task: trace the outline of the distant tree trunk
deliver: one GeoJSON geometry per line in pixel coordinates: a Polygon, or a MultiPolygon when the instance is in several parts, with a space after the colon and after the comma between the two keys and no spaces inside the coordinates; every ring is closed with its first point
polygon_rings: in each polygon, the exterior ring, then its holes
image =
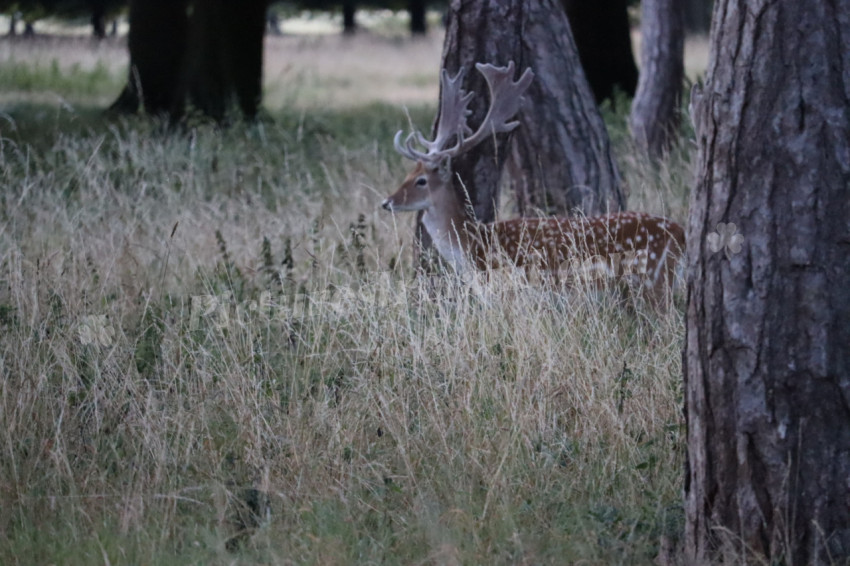
{"type": "Polygon", "coordinates": [[[17,25],[19,17],[17,12],[13,12],[10,16],[9,21],[8,35],[13,37],[17,35],[17,25]]]}
{"type": "Polygon", "coordinates": [[[204,0],[195,3],[189,37],[188,58],[183,74],[188,96],[192,104],[206,115],[218,120],[223,120],[228,109],[235,103],[247,118],[252,119],[256,116],[261,96],[263,38],[266,22],[266,0],[243,0],[237,4],[229,0],[204,0]]]}
{"type": "Polygon", "coordinates": [[[188,0],[131,0],[129,10],[130,27],[128,41],[130,56],[130,68],[128,82],[119,97],[109,109],[124,113],[135,113],[141,104],[147,113],[153,115],[171,114],[179,105],[179,84],[180,74],[185,55],[186,41],[189,23],[187,13],[188,0]]]}
{"type": "Polygon", "coordinates": [[[652,158],[660,157],[677,137],[679,123],[681,94],[684,77],[684,37],[682,5],[680,0],[642,0],[641,23],[642,46],[641,55],[641,72],[637,92],[632,105],[630,119],[630,129],[636,144],[652,158]]]}
{"type": "Polygon", "coordinates": [[[708,34],[711,22],[713,0],[683,0],[684,20],[685,30],[690,33],[699,34],[708,34]]]}
{"type": "Polygon", "coordinates": [[[815,565],[850,563],[850,291],[850,114],[847,107],[850,88],[850,6],[847,2],[780,0],[756,4],[745,0],[718,0],[712,25],[711,58],[704,89],[693,91],[692,108],[699,148],[697,185],[692,198],[688,239],[689,269],[685,368],[688,469],[686,487],[686,564],[718,563],[725,552],[734,556],[727,563],[815,565]]]}
{"type": "Polygon", "coordinates": [[[34,22],[29,21],[25,21],[25,25],[23,35],[25,37],[34,37],[35,35],[34,22]]]}
{"type": "Polygon", "coordinates": [[[99,39],[104,39],[106,36],[106,7],[102,1],[92,2],[92,11],[91,20],[93,35],[94,38],[99,39]]]}
{"type": "Polygon", "coordinates": [[[343,0],[342,6],[343,16],[343,33],[347,35],[355,34],[356,28],[356,4],[355,0],[343,0]]]}
{"type": "Polygon", "coordinates": [[[561,0],[564,5],[583,68],[597,104],[607,99],[612,100],[616,87],[630,97],[634,96],[638,80],[638,72],[633,54],[628,13],[628,0],[561,0]]]}
{"type": "Polygon", "coordinates": [[[231,79],[239,108],[243,115],[250,120],[256,118],[262,98],[262,81],[265,17],[268,6],[268,0],[244,0],[238,4],[226,2],[229,11],[226,15],[231,25],[227,26],[230,31],[229,57],[232,67],[231,79]]]}
{"type": "Polygon", "coordinates": [[[167,114],[173,122],[181,117],[187,100],[203,113],[217,120],[222,120],[231,106],[236,105],[249,120],[257,115],[261,94],[263,38],[267,0],[244,0],[238,4],[227,0],[196,0],[191,3],[191,19],[188,15],[189,0],[133,0],[130,5],[130,29],[129,44],[131,67],[128,84],[110,109],[123,112],[135,112],[142,102],[148,114],[167,114]]]}
{"type": "Polygon", "coordinates": [[[270,9],[267,15],[267,29],[270,34],[276,36],[282,36],[282,31],[280,25],[279,17],[276,11],[270,9]]]}
{"type": "Polygon", "coordinates": [[[408,8],[410,16],[410,30],[412,35],[423,34],[427,33],[426,10],[426,4],[425,0],[408,0],[408,8]]]}

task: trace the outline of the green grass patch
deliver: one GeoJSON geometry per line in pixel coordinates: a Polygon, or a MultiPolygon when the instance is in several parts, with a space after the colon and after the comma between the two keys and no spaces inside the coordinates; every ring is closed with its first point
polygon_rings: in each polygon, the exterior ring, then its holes
{"type": "Polygon", "coordinates": [[[90,69],[84,69],[77,63],[65,68],[55,59],[46,65],[23,61],[8,61],[0,65],[0,80],[6,92],[30,93],[49,93],[76,100],[90,98],[117,96],[126,80],[126,73],[118,74],[112,73],[105,64],[99,63],[90,69]]]}

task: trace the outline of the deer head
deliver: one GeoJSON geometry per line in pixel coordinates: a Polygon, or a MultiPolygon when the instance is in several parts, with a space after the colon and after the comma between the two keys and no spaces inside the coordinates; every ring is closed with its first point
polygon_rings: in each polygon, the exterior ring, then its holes
{"type": "Polygon", "coordinates": [[[510,132],[518,126],[519,122],[511,120],[518,111],[522,103],[522,95],[533,80],[533,72],[528,68],[517,81],[513,81],[514,63],[510,62],[506,67],[498,67],[488,64],[476,63],[476,68],[484,77],[489,89],[490,105],[487,114],[478,129],[473,133],[466,120],[470,112],[468,105],[475,93],[466,93],[460,88],[465,74],[462,68],[452,79],[444,68],[441,74],[441,89],[440,112],[434,139],[430,142],[418,131],[413,131],[402,141],[403,130],[396,133],[394,140],[395,149],[402,155],[416,162],[414,169],[410,172],[395,193],[382,203],[383,208],[392,211],[426,211],[426,215],[442,219],[464,215],[463,206],[452,192],[450,164],[451,159],[468,151],[489,137],[499,133],[510,132]]]}

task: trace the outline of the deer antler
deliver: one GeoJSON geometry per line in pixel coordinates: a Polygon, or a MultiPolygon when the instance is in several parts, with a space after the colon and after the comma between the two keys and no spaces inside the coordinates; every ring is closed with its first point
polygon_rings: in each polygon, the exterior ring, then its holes
{"type": "Polygon", "coordinates": [[[506,67],[496,67],[490,64],[476,64],[476,69],[481,73],[488,85],[490,96],[490,107],[483,121],[474,134],[465,120],[470,113],[468,105],[475,93],[466,93],[460,88],[464,75],[464,69],[460,70],[454,78],[450,77],[444,68],[441,74],[441,92],[440,115],[434,140],[429,142],[418,130],[410,133],[402,144],[401,139],[402,131],[397,132],[394,141],[395,149],[402,155],[412,160],[434,163],[462,154],[480,143],[489,136],[509,132],[520,124],[516,121],[509,121],[518,111],[522,103],[522,95],[531,83],[534,75],[530,68],[525,71],[518,81],[513,82],[514,64],[511,60],[506,67]],[[424,152],[413,148],[414,141],[428,150],[424,152]],[[453,137],[457,139],[455,145],[449,149],[445,147],[453,137]]]}
{"type": "Polygon", "coordinates": [[[394,140],[395,149],[404,156],[415,161],[433,161],[451,137],[457,135],[459,141],[463,134],[472,133],[466,124],[466,117],[470,112],[467,107],[475,93],[466,93],[460,88],[465,74],[463,67],[454,77],[450,77],[446,69],[441,70],[441,80],[440,115],[438,123],[436,136],[433,141],[429,141],[418,131],[414,131],[409,134],[402,146],[401,141],[402,130],[398,131],[394,140]],[[414,141],[427,149],[427,152],[421,152],[413,147],[414,141]]]}

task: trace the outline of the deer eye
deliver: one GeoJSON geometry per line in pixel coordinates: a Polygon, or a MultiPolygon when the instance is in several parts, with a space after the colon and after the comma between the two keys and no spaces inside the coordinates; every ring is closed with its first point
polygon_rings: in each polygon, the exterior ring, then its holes
{"type": "Polygon", "coordinates": [[[415,182],[415,186],[419,188],[423,188],[427,186],[427,179],[425,176],[421,176],[417,178],[415,182]]]}

